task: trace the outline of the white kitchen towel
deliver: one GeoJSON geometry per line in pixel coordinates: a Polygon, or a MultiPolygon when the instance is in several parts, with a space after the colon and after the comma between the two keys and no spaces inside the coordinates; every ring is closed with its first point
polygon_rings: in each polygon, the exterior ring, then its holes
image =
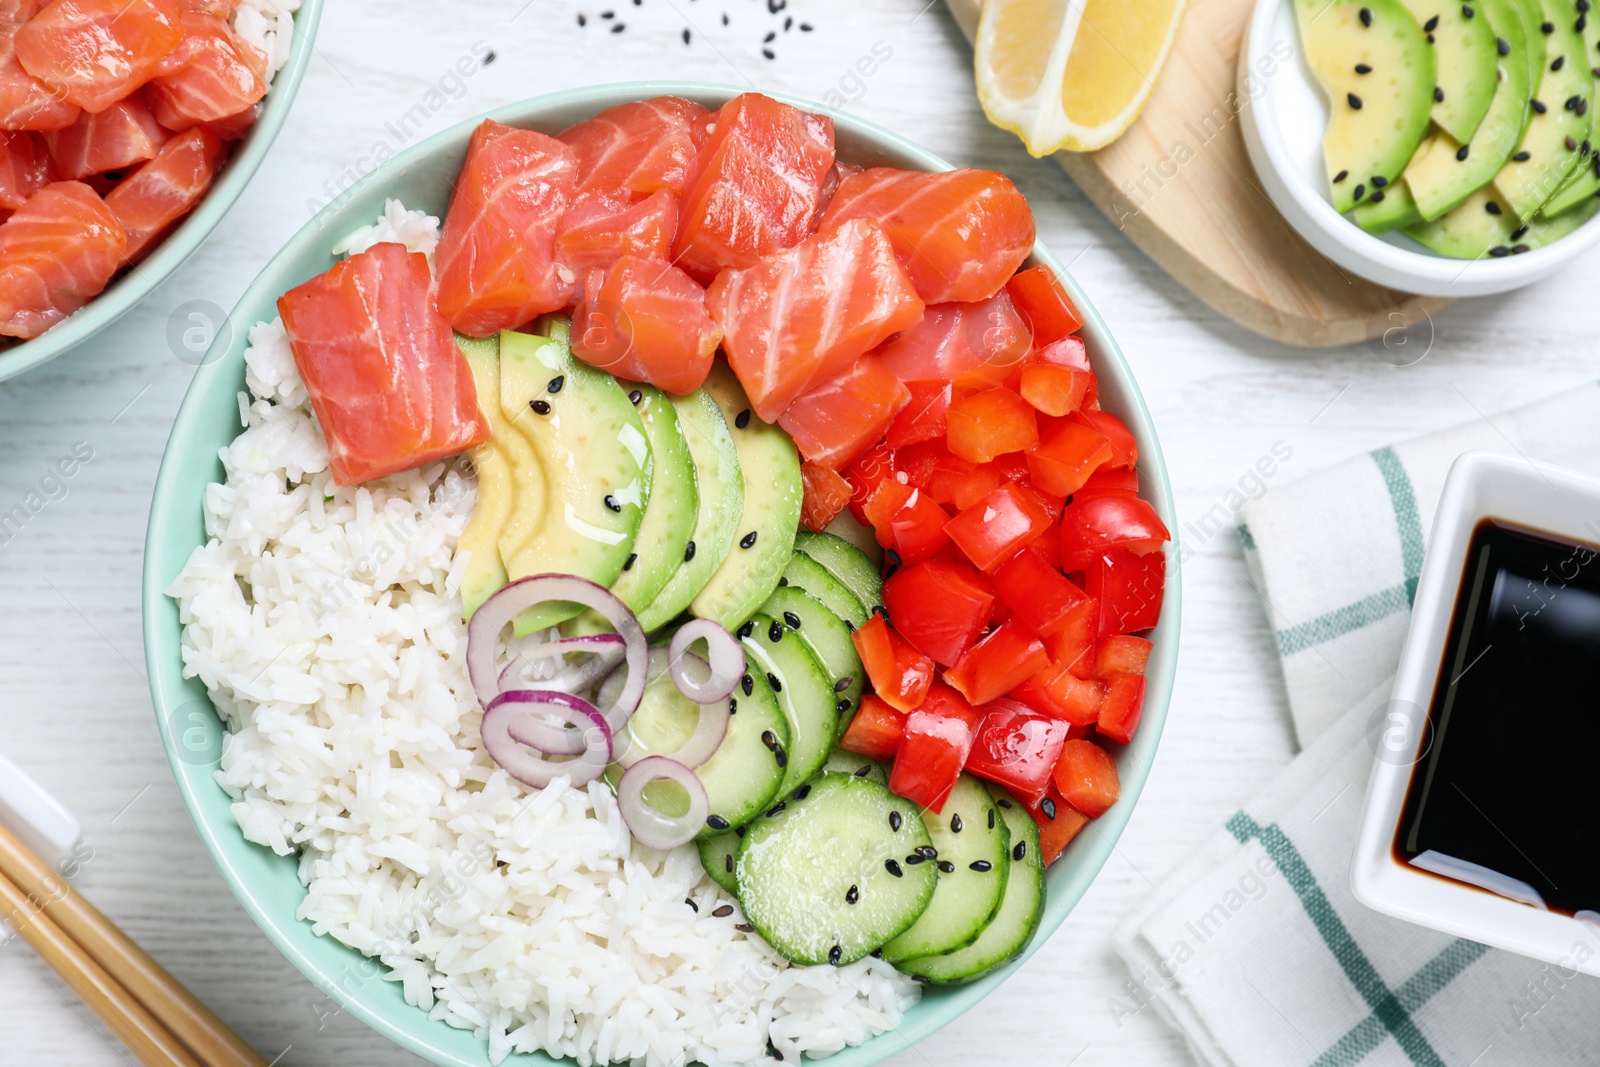
{"type": "Polygon", "coordinates": [[[1426,539],[1449,466],[1461,452],[1484,448],[1600,475],[1600,387],[1580,389],[1365,455],[1276,488],[1243,509],[1240,526],[1250,578],[1263,601],[1275,634],[1298,740],[1306,747],[1358,698],[1395,673],[1407,629],[1426,539]]]}

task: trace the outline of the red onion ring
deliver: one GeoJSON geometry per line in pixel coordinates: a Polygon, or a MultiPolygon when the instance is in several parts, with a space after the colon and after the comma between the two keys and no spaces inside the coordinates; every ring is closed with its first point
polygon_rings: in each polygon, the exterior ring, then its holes
{"type": "MultiPolygon", "coordinates": [[[[716,753],[727,733],[732,712],[730,699],[726,697],[717,701],[697,704],[698,717],[694,733],[678,750],[660,755],[691,769],[698,768],[716,753]]],[[[613,753],[614,761],[627,770],[647,757],[649,753],[639,750],[633,742],[631,723],[616,735],[613,753]]],[[[651,678],[660,677],[657,668],[658,655],[663,650],[653,649],[651,659],[651,678]]],[[[704,665],[698,656],[685,656],[704,665]]]]}
{"type": "Polygon", "coordinates": [[[499,766],[529,787],[544,789],[558,776],[567,775],[574,786],[585,785],[599,777],[611,759],[612,735],[604,716],[585,699],[559,692],[538,690],[510,690],[496,696],[484,711],[480,732],[486,750],[499,766]],[[558,762],[545,758],[552,753],[543,747],[550,736],[560,740],[569,732],[565,726],[573,726],[584,747],[575,759],[558,762]],[[557,726],[549,717],[562,720],[564,725],[557,726]]]}
{"type": "Polygon", "coordinates": [[[709,815],[709,802],[703,785],[690,769],[670,758],[651,755],[641,760],[623,774],[616,789],[619,810],[636,840],[647,847],[663,851],[692,841],[709,815]],[[651,806],[643,797],[644,787],[656,780],[675,781],[688,792],[690,808],[681,816],[671,816],[651,806]]]}
{"type": "Polygon", "coordinates": [[[616,668],[625,656],[627,645],[619,634],[606,633],[559,639],[529,644],[523,642],[515,649],[508,649],[512,657],[497,677],[501,691],[516,688],[541,688],[573,693],[583,692],[616,668]],[[548,679],[532,678],[529,673],[535,664],[551,658],[562,658],[568,655],[587,654],[590,659],[576,663],[565,663],[548,679]]]}
{"type": "Polygon", "coordinates": [[[669,647],[669,670],[679,691],[687,698],[702,705],[724,700],[732,695],[746,669],[744,650],[738,639],[723,626],[711,619],[695,618],[684,624],[672,637],[669,647]],[[689,648],[702,639],[707,642],[709,665],[701,678],[695,678],[686,668],[688,659],[704,664],[704,660],[689,655],[689,648]]]}

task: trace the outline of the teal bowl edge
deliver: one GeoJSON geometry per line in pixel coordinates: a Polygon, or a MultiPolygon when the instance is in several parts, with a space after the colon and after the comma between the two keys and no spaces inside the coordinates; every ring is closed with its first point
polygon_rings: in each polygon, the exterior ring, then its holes
{"type": "Polygon", "coordinates": [[[309,64],[323,8],[323,0],[303,0],[294,20],[294,41],[288,61],[275,77],[257,121],[231,156],[222,173],[199,204],[152,252],[83,308],[38,337],[0,351],[0,381],[12,378],[58,357],[107,328],[147,297],[201,246],[241,196],[269,152],[289,114],[309,64]]]}
{"type": "MultiPolygon", "coordinates": [[[[602,85],[544,95],[468,120],[415,145],[354,185],[303,227],[258,275],[230,316],[230,327],[197,371],[175,421],[153,496],[142,579],[147,665],[158,726],[182,799],[218,869],[253,921],[314,986],[306,992],[309,1010],[352,1014],[397,1044],[443,1067],[485,1067],[488,1044],[405,1003],[398,984],[383,981],[376,963],[294,917],[304,894],[294,856],[279,856],[244,839],[230,812],[230,799],[213,779],[223,742],[222,727],[198,679],[183,679],[179,609],[163,592],[205,538],[201,506],[204,486],[223,477],[217,450],[239,433],[236,393],[244,389],[243,353],[250,324],[274,317],[276,296],[334,263],[330,248],[341,236],[375,219],[388,197],[441,216],[471,130],[484,118],[553,131],[614,104],[664,94],[682,95],[714,105],[742,91],[737,87],[698,82],[654,81],[602,85]]],[[[1049,942],[1113,852],[1150,773],[1170,703],[1177,662],[1182,581],[1170,546],[1168,584],[1147,673],[1146,706],[1138,735],[1117,756],[1123,791],[1118,802],[1084,831],[1047,875],[1048,894],[1041,928],[1026,951],[1013,962],[966,986],[929,990],[896,1029],[827,1058],[839,1067],[868,1067],[910,1047],[974,1007],[1049,942]]],[[[1125,358],[1081,285],[1041,243],[1032,255],[1061,275],[1084,321],[1082,333],[1100,373],[1102,403],[1127,421],[1140,446],[1142,490],[1171,529],[1177,528],[1169,478],[1149,412],[1125,358]]],[[[799,98],[771,95],[833,117],[842,153],[859,162],[948,170],[951,164],[886,129],[799,98]]],[[[511,1055],[504,1062],[521,1067],[553,1067],[571,1062],[535,1053],[511,1055]]]]}

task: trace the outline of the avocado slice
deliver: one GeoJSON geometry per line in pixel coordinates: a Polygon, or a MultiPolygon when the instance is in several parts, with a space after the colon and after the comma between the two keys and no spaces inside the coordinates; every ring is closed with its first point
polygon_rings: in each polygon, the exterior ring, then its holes
{"type": "Polygon", "coordinates": [[[1423,219],[1404,174],[1401,179],[1389,185],[1372,191],[1362,203],[1356,205],[1349,215],[1361,228],[1371,233],[1380,234],[1415,224],[1423,219]]]}
{"type": "Polygon", "coordinates": [[[635,405],[654,459],[649,498],[634,543],[634,552],[611,590],[636,613],[653,602],[681,564],[685,548],[694,531],[699,505],[699,498],[694,463],[675,410],[667,395],[649,384],[620,382],[630,401],[638,395],[635,405]]]}
{"type": "Polygon", "coordinates": [[[1459,206],[1438,219],[1409,228],[1406,232],[1420,243],[1442,255],[1465,259],[1513,255],[1546,245],[1569,234],[1595,214],[1600,201],[1592,201],[1593,207],[1578,211],[1569,211],[1552,218],[1541,215],[1524,224],[1510,211],[1509,200],[1492,184],[1476,192],[1459,206]],[[1498,211],[1489,210],[1492,203],[1498,211]]]}
{"type": "Polygon", "coordinates": [[[1470,141],[1488,110],[1496,89],[1495,73],[1498,57],[1495,28],[1481,14],[1481,0],[1402,0],[1423,29],[1436,54],[1436,83],[1430,118],[1436,126],[1461,143],[1470,141]]]}
{"type": "Polygon", "coordinates": [[[1436,74],[1436,56],[1420,26],[1400,0],[1294,0],[1293,4],[1307,61],[1330,100],[1330,119],[1324,138],[1325,164],[1336,211],[1346,213],[1374,189],[1374,177],[1379,178],[1378,188],[1396,181],[1427,132],[1436,74]]]}
{"type": "Polygon", "coordinates": [[[1530,104],[1531,111],[1524,133],[1511,157],[1494,180],[1517,217],[1530,220],[1557,191],[1579,162],[1581,145],[1588,137],[1594,82],[1570,0],[1543,0],[1544,26],[1552,27],[1545,37],[1545,55],[1539,83],[1530,104]]]}
{"type": "MultiPolygon", "coordinates": [[[[1574,169],[1562,186],[1541,209],[1542,215],[1555,216],[1574,207],[1600,192],[1600,154],[1595,153],[1594,146],[1600,145],[1600,80],[1597,80],[1595,95],[1592,99],[1588,116],[1590,120],[1588,136],[1580,149],[1580,165],[1574,169]]],[[[1589,12],[1581,12],[1575,22],[1575,28],[1581,26],[1580,34],[1584,43],[1585,53],[1591,63],[1600,63],[1600,17],[1588,18],[1589,12]]],[[[1591,70],[1591,75],[1600,79],[1595,73],[1600,67],[1591,70]]]]}
{"type": "Polygon", "coordinates": [[[512,511],[514,496],[513,467],[505,452],[507,434],[499,404],[499,347],[497,338],[470,338],[458,334],[455,339],[473,374],[477,397],[491,428],[491,438],[468,453],[478,476],[478,495],[474,510],[458,541],[456,553],[471,552],[460,586],[464,618],[470,619],[476,608],[507,582],[507,574],[499,549],[498,539],[512,511]]]}
{"type": "Polygon", "coordinates": [[[1527,67],[1530,92],[1537,90],[1542,71],[1545,55],[1545,36],[1541,30],[1544,20],[1542,0],[1509,0],[1521,24],[1524,46],[1523,58],[1527,67]]]}
{"type": "Polygon", "coordinates": [[[670,399],[695,468],[698,497],[694,526],[674,572],[652,601],[638,612],[639,623],[651,633],[680,615],[718,569],[732,547],[744,504],[744,479],[731,430],[718,405],[703,388],[685,396],[670,399]]]}
{"type": "Polygon", "coordinates": [[[690,605],[694,615],[713,619],[731,630],[749,618],[774,590],[792,553],[803,494],[798,453],[790,437],[778,427],[764,422],[751,411],[749,401],[731,369],[721,361],[715,364],[704,386],[730,425],[746,484],[743,506],[733,545],[722,563],[690,605]]]}
{"type": "MultiPolygon", "coordinates": [[[[510,522],[501,538],[502,557],[510,580],[543,573],[573,574],[607,587],[617,580],[630,556],[651,490],[652,458],[642,420],[616,379],[573,358],[569,346],[560,340],[506,330],[500,334],[500,403],[509,428],[523,436],[537,462],[529,470],[516,470],[517,487],[542,488],[545,504],[526,530],[513,531],[510,522]],[[510,552],[506,534],[527,534],[510,552]]],[[[515,633],[521,635],[571,619],[581,610],[574,604],[548,603],[533,607],[516,618],[515,633]]]]}

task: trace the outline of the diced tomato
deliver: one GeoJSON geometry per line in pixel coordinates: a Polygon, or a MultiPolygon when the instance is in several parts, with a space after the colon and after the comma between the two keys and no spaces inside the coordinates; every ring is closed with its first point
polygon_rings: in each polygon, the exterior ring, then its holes
{"type": "Polygon", "coordinates": [[[1143,499],[1118,495],[1106,495],[1073,500],[1060,517],[1062,567],[1070,571],[1082,569],[1105,552],[1119,547],[1140,555],[1154,552],[1171,537],[1153,506],[1143,499]]]}
{"type": "Polygon", "coordinates": [[[626,379],[647,382],[673,395],[688,395],[705,383],[721,334],[706,311],[703,291],[696,281],[668,262],[624,255],[607,268],[591,270],[572,317],[572,349],[575,356],[594,366],[626,379]]]}
{"type": "Polygon", "coordinates": [[[949,515],[922,490],[916,489],[906,501],[892,514],[889,524],[889,543],[884,547],[898,557],[899,564],[908,565],[929,559],[949,543],[950,537],[946,531],[949,515]]]}
{"type": "Polygon", "coordinates": [[[889,790],[937,813],[941,812],[950,792],[967,762],[982,716],[955,692],[943,685],[933,685],[922,704],[907,716],[905,734],[891,770],[888,785],[889,790]]]}
{"type": "Polygon", "coordinates": [[[1072,414],[1071,418],[1093,428],[1103,436],[1111,446],[1113,457],[1109,465],[1113,467],[1134,467],[1138,457],[1137,444],[1131,432],[1121,420],[1107,412],[1086,408],[1072,414]]]}
{"type": "Polygon", "coordinates": [[[994,388],[954,401],[947,414],[947,436],[950,452],[974,463],[988,462],[1005,453],[1027,451],[1039,441],[1035,410],[1013,391],[1003,388],[994,388]]]}
{"type": "Polygon", "coordinates": [[[1045,638],[1052,663],[1064,665],[1080,678],[1093,677],[1100,611],[1098,601],[1091,596],[1085,603],[1070,612],[1064,624],[1045,638]]]}
{"type": "Polygon", "coordinates": [[[153,159],[125,177],[106,195],[105,201],[122,223],[129,239],[124,262],[137,262],[169,228],[192,209],[208,190],[223,160],[225,144],[206,128],[198,127],[169,138],[153,159]]]}
{"type": "Polygon", "coordinates": [[[1125,674],[1140,675],[1144,673],[1153,644],[1146,639],[1126,634],[1107,635],[1097,643],[1094,673],[1097,678],[1104,679],[1113,674],[1125,674]]]}
{"type": "Polygon", "coordinates": [[[1102,467],[1094,472],[1079,490],[1073,494],[1074,499],[1081,500],[1094,496],[1122,494],[1136,497],[1139,487],[1139,480],[1136,470],[1132,468],[1114,468],[1102,467]]]}
{"type": "Polygon", "coordinates": [[[1038,500],[1016,486],[1008,483],[999,487],[949,521],[945,529],[970,560],[986,572],[993,572],[1000,564],[1050,527],[1051,517],[1038,500]]]}
{"type": "Polygon", "coordinates": [[[1114,674],[1109,676],[1105,696],[1100,708],[1097,728],[1102,735],[1115,742],[1123,744],[1130,743],[1141,719],[1147,678],[1141,674],[1114,674]]]}
{"type": "Polygon", "coordinates": [[[1052,664],[1012,690],[1010,696],[1033,708],[1047,713],[1074,726],[1089,726],[1097,723],[1105,688],[1101,683],[1077,677],[1066,664],[1052,664]]]}
{"type": "Polygon", "coordinates": [[[1121,793],[1116,763],[1111,754],[1092,741],[1075,739],[1065,742],[1054,772],[1054,781],[1062,796],[1070,805],[1091,818],[1098,818],[1115,803],[1121,793]]]}
{"type": "Polygon", "coordinates": [[[1069,419],[1064,419],[1051,427],[1043,436],[1038,445],[1027,453],[1027,465],[1034,483],[1047,491],[1063,497],[1073,495],[1083,486],[1096,470],[1112,459],[1112,449],[1106,438],[1094,429],[1069,419]]]}
{"type": "Polygon", "coordinates": [[[882,482],[894,477],[894,456],[885,444],[880,443],[861,455],[842,472],[853,491],[848,505],[855,519],[863,525],[872,525],[865,511],[866,503],[882,482]]]}
{"type": "Polygon", "coordinates": [[[1091,561],[1086,572],[1086,589],[1099,603],[1097,631],[1100,635],[1131,633],[1151,628],[1158,622],[1164,597],[1165,553],[1156,551],[1140,555],[1121,549],[1111,549],[1091,561]]]}
{"type": "Polygon", "coordinates": [[[852,633],[853,641],[876,694],[899,711],[910,712],[921,704],[933,680],[934,666],[932,660],[918,652],[887,624],[881,614],[876,614],[852,633]]]}
{"type": "Polygon", "coordinates": [[[877,441],[882,439],[895,417],[911,400],[911,392],[869,353],[835,375],[816,384],[785,410],[778,420],[805,459],[837,471],[846,465],[877,441]]]}
{"type": "Polygon", "coordinates": [[[1008,693],[1048,666],[1049,658],[1044,645],[1037,635],[1014,619],[1003,624],[973,645],[945,675],[945,680],[974,704],[984,704],[1008,693]]]}
{"type": "Polygon", "coordinates": [[[1069,724],[1040,713],[1015,700],[998,699],[983,706],[984,717],[967,758],[966,769],[973,774],[1006,787],[1026,803],[1036,801],[1045,795],[1069,731],[1069,724]]]}
{"type": "Polygon", "coordinates": [[[892,759],[900,748],[906,727],[906,716],[875,695],[868,694],[862,698],[859,708],[851,719],[839,743],[839,748],[875,759],[892,759]]]}
{"type": "Polygon", "coordinates": [[[888,366],[901,380],[952,382],[998,371],[1015,370],[1029,351],[1029,332],[1004,291],[988,299],[972,303],[938,303],[927,306],[923,319],[884,343],[878,350],[888,366]]]}
{"type": "Polygon", "coordinates": [[[99,113],[84,113],[70,126],[44,134],[56,175],[66,179],[81,179],[108,171],[126,169],[155,156],[168,135],[142,100],[135,96],[114,103],[99,113]]]}
{"type": "Polygon", "coordinates": [[[14,210],[21,207],[32,195],[50,183],[52,165],[44,139],[37,133],[30,131],[7,131],[0,128],[0,210],[14,210]]]}
{"type": "Polygon", "coordinates": [[[1041,862],[1047,867],[1053,864],[1067,846],[1091,820],[1064,800],[1052,781],[1045,796],[1027,808],[1039,827],[1041,862]]]}
{"type": "Polygon", "coordinates": [[[330,466],[337,484],[354,485],[461,453],[490,439],[490,426],[479,405],[472,373],[449,328],[430,298],[430,274],[426,256],[386,241],[345,260],[280,297],[277,303],[295,360],[328,445],[330,466]]]}
{"type": "Polygon", "coordinates": [[[910,445],[943,438],[946,432],[946,415],[952,399],[952,386],[948,382],[912,380],[905,383],[910,395],[910,401],[895,417],[886,434],[886,439],[890,448],[898,450],[910,445]]]}
{"type": "Polygon", "coordinates": [[[802,522],[809,528],[819,532],[825,529],[847,505],[852,493],[852,487],[841,475],[823,466],[808,461],[801,464],[801,473],[804,492],[801,515],[802,522]]]}
{"type": "Polygon", "coordinates": [[[956,456],[947,454],[938,461],[930,473],[927,489],[937,502],[963,511],[982,499],[999,486],[1002,480],[999,470],[992,464],[976,464],[956,456]]]}
{"type": "Polygon", "coordinates": [[[636,203],[603,193],[591,193],[580,197],[565,214],[554,247],[555,260],[579,278],[584,278],[591,269],[609,267],[624,254],[663,261],[670,260],[670,247],[677,220],[676,198],[669,189],[661,189],[636,203]]]}
{"type": "Polygon", "coordinates": [[[993,581],[995,591],[1021,621],[1043,637],[1067,626],[1074,610],[1089,601],[1087,594],[1049,564],[1032,552],[1023,551],[1015,554],[994,572],[993,581]]]}
{"type": "Polygon", "coordinates": [[[883,584],[883,598],[899,633],[916,649],[943,666],[953,666],[976,640],[989,620],[994,601],[994,590],[988,579],[969,565],[929,560],[899,569],[883,584]]]}
{"type": "Polygon", "coordinates": [[[1006,287],[1015,305],[1029,325],[1036,348],[1043,348],[1078,331],[1082,322],[1063,286],[1048,267],[1041,265],[1018,273],[1011,278],[1006,287]]]}

